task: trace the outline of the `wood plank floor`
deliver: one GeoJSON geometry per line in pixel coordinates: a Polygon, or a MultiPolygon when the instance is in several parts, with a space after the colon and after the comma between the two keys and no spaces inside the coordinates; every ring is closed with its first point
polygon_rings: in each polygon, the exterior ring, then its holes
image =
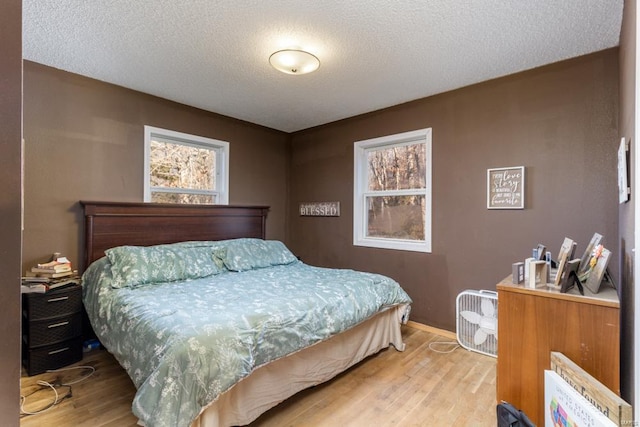
{"type": "MultiPolygon", "coordinates": [[[[363,426],[457,426],[492,427],[496,425],[495,409],[496,359],[459,348],[448,354],[434,352],[428,347],[431,342],[451,340],[425,331],[405,326],[402,333],[407,347],[403,353],[391,348],[369,358],[328,382],[301,392],[264,414],[250,425],[251,427],[324,426],[358,427],[363,426]]],[[[86,354],[82,362],[72,366],[87,365],[95,367],[95,373],[85,380],[72,385],[72,395],[47,411],[34,415],[22,415],[21,427],[53,426],[130,427],[136,426],[137,418],[130,412],[135,389],[130,379],[109,353],[103,350],[96,350],[86,354]]],[[[70,370],[57,373],[47,373],[21,379],[21,394],[26,396],[24,411],[33,412],[48,405],[54,399],[54,393],[49,387],[38,385],[37,381],[69,383],[82,377],[86,371],[70,370]]],[[[65,395],[68,387],[57,387],[60,396],[65,395]]]]}

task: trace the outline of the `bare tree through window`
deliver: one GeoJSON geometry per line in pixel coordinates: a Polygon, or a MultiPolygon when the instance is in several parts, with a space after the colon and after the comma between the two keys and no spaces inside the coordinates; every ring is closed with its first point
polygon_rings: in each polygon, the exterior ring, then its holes
{"type": "Polygon", "coordinates": [[[145,201],[165,203],[214,204],[228,204],[228,157],[229,143],[209,138],[182,133],[169,130],[145,126],[145,182],[144,197],[145,201]]]}
{"type": "MultiPolygon", "coordinates": [[[[374,192],[384,192],[388,190],[409,190],[424,189],[426,185],[426,147],[424,143],[419,143],[372,150],[368,152],[368,190],[374,192]]],[[[414,240],[425,240],[425,234],[424,225],[425,197],[422,193],[412,195],[372,195],[367,197],[368,217],[368,235],[374,237],[396,238],[414,240]]]]}
{"type": "Polygon", "coordinates": [[[354,245],[392,249],[431,252],[431,128],[427,128],[354,142],[354,245]]]}
{"type": "MultiPolygon", "coordinates": [[[[215,188],[215,178],[216,153],[214,150],[160,141],[151,141],[150,149],[150,178],[152,187],[161,187],[179,190],[184,189],[209,191],[215,188]]],[[[152,191],[152,201],[170,203],[194,203],[198,204],[215,202],[213,195],[170,192],[152,191]]]]}

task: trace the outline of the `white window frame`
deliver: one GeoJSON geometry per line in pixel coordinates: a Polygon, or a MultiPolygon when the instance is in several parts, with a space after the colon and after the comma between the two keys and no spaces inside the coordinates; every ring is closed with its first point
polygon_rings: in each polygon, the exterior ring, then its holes
{"type": "Polygon", "coordinates": [[[353,245],[360,246],[431,253],[431,222],[432,214],[431,210],[432,178],[432,128],[427,128],[418,130],[354,142],[354,192],[353,245]],[[417,190],[377,191],[368,191],[368,182],[367,178],[368,168],[367,153],[374,149],[387,148],[400,145],[408,145],[418,143],[426,143],[425,189],[420,191],[425,197],[425,241],[374,237],[367,236],[368,210],[366,204],[366,196],[377,195],[387,195],[391,196],[415,194],[417,190]]]}
{"type": "Polygon", "coordinates": [[[144,128],[144,202],[151,202],[151,191],[158,191],[172,193],[207,194],[215,196],[216,204],[226,205],[229,201],[229,143],[224,141],[169,130],[145,125],[144,128]],[[157,140],[199,148],[212,149],[216,151],[216,183],[218,188],[210,191],[161,187],[151,187],[150,182],[150,145],[152,140],[157,140]]]}

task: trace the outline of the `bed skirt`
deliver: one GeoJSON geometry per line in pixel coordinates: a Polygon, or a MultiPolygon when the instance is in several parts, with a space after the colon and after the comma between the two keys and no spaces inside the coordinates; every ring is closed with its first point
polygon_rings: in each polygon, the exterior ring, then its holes
{"type": "Polygon", "coordinates": [[[325,382],[367,357],[392,344],[399,351],[405,350],[401,334],[401,323],[407,319],[408,305],[401,305],[382,312],[351,329],[329,339],[258,368],[250,375],[238,383],[201,412],[198,418],[192,423],[191,427],[219,427],[244,425],[249,424],[265,412],[303,389],[325,382]]]}

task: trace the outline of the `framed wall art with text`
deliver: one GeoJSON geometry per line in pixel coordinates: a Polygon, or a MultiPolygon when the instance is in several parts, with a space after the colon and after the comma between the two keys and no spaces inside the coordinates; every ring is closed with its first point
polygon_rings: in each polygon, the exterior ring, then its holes
{"type": "Polygon", "coordinates": [[[523,165],[518,167],[494,168],[487,170],[487,209],[524,209],[524,197],[525,169],[523,165]]]}

